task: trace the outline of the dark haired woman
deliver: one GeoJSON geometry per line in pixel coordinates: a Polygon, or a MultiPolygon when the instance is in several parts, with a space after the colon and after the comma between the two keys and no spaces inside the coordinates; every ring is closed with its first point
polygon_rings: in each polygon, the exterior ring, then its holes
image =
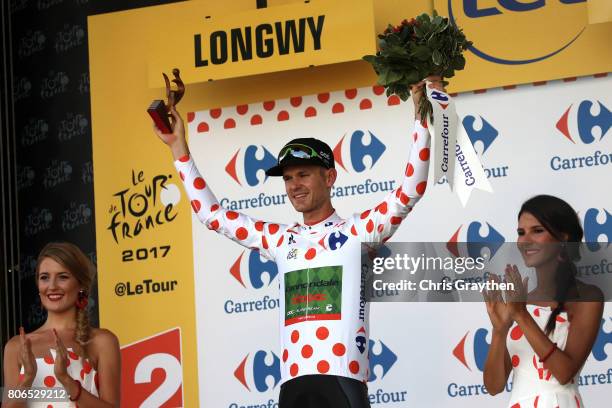
{"type": "Polygon", "coordinates": [[[499,291],[490,291],[485,294],[487,309],[493,328],[492,339],[483,375],[486,388],[492,396],[504,390],[509,374],[513,371],[512,393],[508,407],[516,408],[523,407],[552,408],[583,407],[576,379],[589,354],[596,339],[603,312],[603,295],[600,289],[577,280],[575,263],[580,257],[577,243],[582,240],[583,231],[576,213],[564,200],[551,196],[541,195],[532,198],[524,203],[518,215],[518,247],[527,267],[535,268],[538,284],[534,290],[527,294],[527,278],[522,280],[517,267],[508,265],[505,272],[507,282],[514,283],[514,289],[507,292],[506,303],[499,291]]]}
{"type": "MultiPolygon", "coordinates": [[[[90,328],[86,307],[88,295],[94,278],[94,269],[92,264],[79,248],[70,243],[50,243],[44,247],[38,258],[36,273],[36,281],[42,305],[47,310],[47,319],[41,327],[26,336],[21,327],[20,335],[12,338],[5,347],[4,362],[5,389],[13,390],[34,387],[45,389],[52,388],[64,388],[70,401],[27,402],[27,406],[58,407],[118,407],[120,384],[120,353],[118,339],[109,330],[90,328]]],[[[7,407],[26,407],[26,402],[13,399],[4,402],[7,407]]]]}

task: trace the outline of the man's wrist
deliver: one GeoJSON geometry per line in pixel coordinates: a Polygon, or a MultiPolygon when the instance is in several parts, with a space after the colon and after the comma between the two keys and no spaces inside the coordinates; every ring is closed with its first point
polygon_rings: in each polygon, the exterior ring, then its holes
{"type": "Polygon", "coordinates": [[[177,160],[187,155],[189,155],[189,150],[185,141],[181,140],[176,142],[170,146],[174,160],[177,160]]]}

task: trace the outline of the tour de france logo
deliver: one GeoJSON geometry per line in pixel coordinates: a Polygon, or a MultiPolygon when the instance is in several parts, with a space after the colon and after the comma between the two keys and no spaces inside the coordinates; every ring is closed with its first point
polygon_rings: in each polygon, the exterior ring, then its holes
{"type": "Polygon", "coordinates": [[[178,213],[177,204],[180,198],[180,190],[172,181],[172,175],[161,174],[149,176],[143,171],[132,170],[130,184],[113,194],[112,203],[108,211],[110,219],[108,228],[116,244],[123,240],[130,239],[138,236],[145,231],[154,229],[174,221],[178,213]]]}

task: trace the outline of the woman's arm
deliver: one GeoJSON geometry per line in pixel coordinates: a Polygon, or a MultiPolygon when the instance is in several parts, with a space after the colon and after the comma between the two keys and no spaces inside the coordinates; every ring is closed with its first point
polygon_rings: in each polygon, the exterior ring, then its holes
{"type": "Polygon", "coordinates": [[[120,351],[118,339],[113,333],[107,330],[99,330],[89,346],[91,355],[97,355],[98,397],[92,394],[79,386],[75,379],[68,376],[57,377],[62,384],[71,398],[75,398],[79,407],[84,408],[115,408],[120,406],[121,363],[120,358],[120,351]]]}
{"type": "Polygon", "coordinates": [[[603,312],[603,302],[574,302],[572,306],[572,319],[570,324],[567,342],[564,350],[556,349],[549,356],[555,345],[538,326],[530,314],[526,311],[517,315],[516,320],[534,351],[541,359],[548,356],[545,361],[545,366],[560,383],[565,384],[572,380],[583,365],[591,351],[597,336],[603,312]]]}

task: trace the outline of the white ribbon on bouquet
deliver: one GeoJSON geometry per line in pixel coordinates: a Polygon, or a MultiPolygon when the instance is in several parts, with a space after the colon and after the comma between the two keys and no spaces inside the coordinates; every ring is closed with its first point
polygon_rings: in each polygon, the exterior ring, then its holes
{"type": "Polygon", "coordinates": [[[444,92],[429,87],[431,82],[427,81],[426,86],[427,96],[432,105],[433,111],[433,124],[428,124],[434,133],[432,139],[432,152],[434,171],[434,178],[436,182],[446,175],[451,191],[455,191],[464,208],[474,188],[493,193],[493,191],[469,137],[457,115],[454,102],[450,96],[444,92]]]}

